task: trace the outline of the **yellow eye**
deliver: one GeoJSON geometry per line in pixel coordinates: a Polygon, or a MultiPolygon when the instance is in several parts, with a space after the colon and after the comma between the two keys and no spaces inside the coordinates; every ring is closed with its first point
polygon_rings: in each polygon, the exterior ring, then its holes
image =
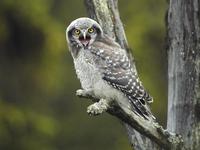
{"type": "Polygon", "coordinates": [[[94,31],[94,29],[93,28],[89,28],[88,31],[89,33],[93,33],[94,31]]]}
{"type": "Polygon", "coordinates": [[[74,32],[76,35],[80,35],[80,30],[76,29],[75,28],[74,32]]]}

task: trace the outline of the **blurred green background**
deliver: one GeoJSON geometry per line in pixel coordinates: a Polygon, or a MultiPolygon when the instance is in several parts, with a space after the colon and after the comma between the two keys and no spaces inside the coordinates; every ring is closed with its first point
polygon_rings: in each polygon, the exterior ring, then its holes
{"type": "MultiPolygon", "coordinates": [[[[76,77],[71,56],[67,48],[65,37],[65,30],[71,21],[82,16],[86,16],[85,8],[82,0],[1,0],[0,3],[0,150],[130,150],[130,148],[125,130],[117,119],[107,114],[96,117],[91,117],[87,115],[86,108],[92,101],[80,99],[75,96],[75,90],[81,87],[76,77]]],[[[165,37],[165,31],[164,18],[167,4],[165,0],[119,0],[119,7],[129,43],[136,61],[136,65],[141,79],[148,90],[154,98],[152,109],[159,122],[165,125],[166,116],[167,98],[167,90],[166,55],[164,43],[165,37]]]]}

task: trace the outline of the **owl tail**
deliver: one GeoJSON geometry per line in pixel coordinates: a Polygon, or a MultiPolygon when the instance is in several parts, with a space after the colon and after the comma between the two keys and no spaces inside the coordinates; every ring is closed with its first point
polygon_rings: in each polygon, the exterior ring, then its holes
{"type": "Polygon", "coordinates": [[[135,113],[139,116],[143,117],[145,119],[151,121],[149,120],[154,121],[157,119],[153,116],[153,115],[150,109],[147,105],[148,104],[143,104],[138,100],[132,100],[130,101],[133,107],[133,109],[134,113],[135,113]]]}

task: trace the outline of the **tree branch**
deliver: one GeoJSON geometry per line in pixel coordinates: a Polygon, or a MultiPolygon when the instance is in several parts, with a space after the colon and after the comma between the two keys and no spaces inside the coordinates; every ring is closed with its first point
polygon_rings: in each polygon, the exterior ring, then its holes
{"type": "MultiPolygon", "coordinates": [[[[113,102],[107,112],[112,115],[117,117],[118,118],[122,121],[128,124],[142,134],[146,136],[152,140],[156,143],[161,147],[165,149],[179,149],[183,142],[181,136],[169,132],[163,129],[163,127],[158,124],[158,123],[146,120],[140,117],[130,110],[125,107],[119,107],[119,105],[113,102]]],[[[96,102],[100,100],[94,96],[96,95],[91,95],[87,94],[77,93],[77,96],[84,98],[91,99],[96,102]]]]}

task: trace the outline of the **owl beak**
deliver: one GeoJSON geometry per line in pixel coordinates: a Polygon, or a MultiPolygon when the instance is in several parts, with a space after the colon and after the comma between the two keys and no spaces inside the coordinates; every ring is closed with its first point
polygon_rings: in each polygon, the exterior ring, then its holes
{"type": "Polygon", "coordinates": [[[82,32],[84,33],[79,37],[79,41],[81,42],[84,47],[87,47],[90,41],[91,37],[89,35],[88,36],[86,32],[82,32]]]}
{"type": "Polygon", "coordinates": [[[88,33],[84,32],[83,33],[83,38],[86,39],[86,34],[88,33]]]}

